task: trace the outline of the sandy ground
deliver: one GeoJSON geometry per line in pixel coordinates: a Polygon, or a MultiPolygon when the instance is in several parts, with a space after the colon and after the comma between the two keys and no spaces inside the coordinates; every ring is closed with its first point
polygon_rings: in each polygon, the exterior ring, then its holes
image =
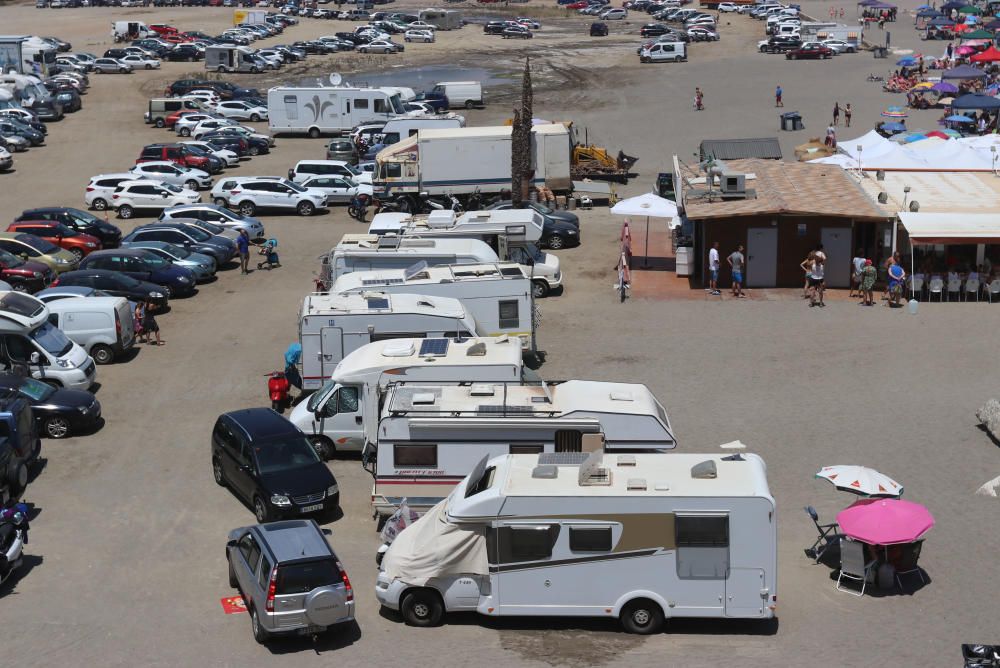
{"type": "MultiPolygon", "coordinates": [[[[372,594],[376,540],[368,508],[369,478],[352,459],[332,463],[343,490],[344,517],[331,523],[333,543],[349,571],[358,595],[358,627],[319,642],[291,642],[263,648],[253,643],[246,616],[224,616],[218,599],[229,595],[222,550],[227,529],[252,522],[252,513],[211,481],[208,434],[219,412],[265,403],[265,378],[295,335],[295,313],[317,266],[316,256],[359,225],[339,210],[313,218],[265,217],[268,234],[279,237],[284,268],[243,277],[231,270],[159,319],[167,346],[142,348],[135,360],[98,371],[107,424],[97,435],[43,444],[47,465],[27,493],[38,509],[23,577],[1,592],[4,666],[134,666],[361,665],[488,665],[917,666],[957,665],[961,641],[996,642],[996,500],[973,495],[977,486],[999,473],[997,447],[975,426],[974,410],[998,391],[998,306],[921,304],[918,316],[841,301],[821,311],[792,300],[739,302],[617,300],[611,286],[618,225],[603,210],[583,215],[583,247],[561,252],[566,274],[566,294],[543,301],[540,346],[549,352],[543,376],[646,382],[668,407],[684,452],[707,451],[738,438],[765,457],[779,510],[779,620],[775,623],[677,621],[660,637],[632,637],[606,622],[458,619],[436,630],[413,629],[379,613],[372,594]],[[879,468],[905,484],[908,498],[926,503],[938,519],[921,560],[932,582],[912,595],[852,597],[835,591],[830,568],[813,565],[801,552],[815,537],[802,506],[813,503],[827,520],[852,500],[811,477],[821,465],[858,462],[879,468]]],[[[483,37],[475,27],[443,35],[436,45],[411,45],[399,60],[400,65],[441,63],[516,72],[521,55],[531,53],[536,71],[536,116],[575,119],[598,141],[640,156],[641,178],[627,190],[644,191],[672,153],[691,155],[701,138],[768,135],[777,130],[771,90],[779,81],[786,90],[786,108],[802,110],[810,130],[821,132],[834,99],[854,103],[859,134],[876,122],[879,109],[895,100],[864,80],[875,64],[864,54],[822,62],[791,63],[752,50],[762,24],[735,17],[719,44],[695,46],[688,64],[640,66],[633,50],[640,21],[614,25],[615,36],[596,42],[583,35],[588,21],[574,18],[544,29],[527,45],[483,37]],[[706,89],[708,110],[696,114],[689,106],[695,84],[706,89]]],[[[17,156],[17,171],[0,176],[0,220],[9,220],[25,208],[49,204],[80,205],[88,176],[129,167],[143,144],[169,136],[141,123],[146,98],[192,67],[169,63],[162,72],[95,76],[84,110],[51,127],[49,145],[17,156]]],[[[27,6],[0,7],[3,32],[57,34],[94,53],[107,47],[109,22],[121,9],[36,10],[27,6]]],[[[280,138],[275,152],[238,167],[241,174],[281,173],[301,158],[322,156],[322,141],[280,138]]],[[[132,10],[131,16],[213,31],[226,25],[229,11],[200,9],[132,10]]],[[[311,75],[390,68],[395,61],[309,60],[311,75]]],[[[278,39],[285,41],[342,30],[340,22],[307,22],[278,39]]],[[[499,85],[500,102],[468,115],[470,124],[485,124],[509,113],[499,85]]],[[[805,140],[808,132],[781,134],[784,149],[805,140]]]]}

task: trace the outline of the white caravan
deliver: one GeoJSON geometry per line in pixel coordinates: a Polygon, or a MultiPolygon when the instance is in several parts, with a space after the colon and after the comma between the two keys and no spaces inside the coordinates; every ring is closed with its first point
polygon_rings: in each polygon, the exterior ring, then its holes
{"type": "Polygon", "coordinates": [[[267,100],[269,129],[274,133],[305,134],[315,138],[325,133],[342,133],[365,121],[386,120],[406,113],[398,92],[379,88],[322,87],[276,87],[268,90],[267,100]]]}
{"type": "Polygon", "coordinates": [[[406,497],[411,508],[425,511],[445,497],[482,457],[510,454],[593,451],[600,448],[621,452],[664,452],[677,445],[665,410],[645,385],[577,380],[559,382],[530,385],[486,383],[459,386],[427,383],[391,385],[386,394],[378,423],[368,426],[361,462],[375,477],[372,495],[373,513],[383,517],[391,515],[406,497]]]}
{"type": "Polygon", "coordinates": [[[374,290],[387,293],[409,293],[458,298],[475,319],[479,330],[485,337],[506,335],[519,338],[524,349],[534,350],[535,314],[531,280],[525,267],[514,263],[428,266],[424,262],[405,270],[360,271],[340,276],[330,289],[333,294],[362,293],[374,290]]]}
{"type": "Polygon", "coordinates": [[[409,338],[470,336],[478,334],[475,321],[459,300],[445,297],[434,297],[412,294],[390,294],[375,292],[360,294],[310,294],[305,297],[299,315],[299,340],[302,346],[301,373],[304,389],[318,389],[329,378],[345,355],[371,342],[404,337],[409,338]]]}
{"type": "Polygon", "coordinates": [[[405,622],[419,627],[440,624],[445,612],[474,611],[490,617],[527,616],[618,618],[627,632],[646,634],[658,632],[667,618],[773,619],[777,598],[776,504],[769,490],[764,461],[757,455],[672,454],[668,455],[594,453],[584,461],[565,455],[509,455],[481,461],[446,500],[399,534],[384,555],[374,592],[381,605],[401,612],[405,622]]]}
{"type": "Polygon", "coordinates": [[[544,232],[544,218],[537,212],[529,208],[520,209],[487,210],[466,212],[459,215],[449,209],[438,210],[426,215],[415,215],[390,212],[376,215],[369,227],[369,234],[386,234],[385,229],[402,236],[432,238],[474,238],[487,242],[501,260],[514,262],[531,267],[535,298],[543,298],[562,285],[559,257],[541,250],[537,245],[544,232]]]}
{"type": "Polygon", "coordinates": [[[538,377],[523,365],[521,346],[515,338],[455,338],[445,343],[435,339],[394,339],[365,345],[344,356],[321,389],[293,408],[289,420],[307,434],[320,455],[327,460],[337,451],[361,451],[364,443],[365,425],[377,423],[384,390],[390,383],[402,381],[467,382],[518,382],[538,377]]]}

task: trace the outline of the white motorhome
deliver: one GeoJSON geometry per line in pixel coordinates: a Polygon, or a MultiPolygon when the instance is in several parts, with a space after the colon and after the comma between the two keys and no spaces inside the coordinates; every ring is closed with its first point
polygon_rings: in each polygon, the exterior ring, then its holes
{"type": "Polygon", "coordinates": [[[535,298],[542,298],[562,285],[562,276],[558,256],[542,251],[537,244],[544,234],[544,218],[537,212],[529,208],[475,211],[467,212],[460,215],[449,209],[438,210],[425,215],[410,215],[391,212],[376,215],[369,227],[369,234],[383,234],[390,233],[408,237],[437,238],[470,238],[479,239],[489,244],[501,260],[514,262],[531,267],[535,298]]]}
{"type": "Polygon", "coordinates": [[[269,129],[274,133],[305,134],[315,138],[325,133],[342,133],[365,121],[385,120],[406,114],[398,92],[380,88],[368,88],[319,86],[315,87],[276,87],[268,90],[267,100],[269,129]]]}
{"type": "Polygon", "coordinates": [[[299,313],[299,340],[302,346],[301,371],[304,389],[317,389],[328,379],[345,355],[371,342],[404,337],[409,338],[474,336],[478,334],[475,320],[459,300],[445,297],[435,297],[413,294],[391,294],[369,291],[362,294],[310,294],[305,297],[299,313]]]}
{"type": "Polygon", "coordinates": [[[495,262],[499,259],[496,254],[485,242],[475,239],[460,238],[456,239],[437,239],[405,238],[397,236],[378,236],[363,234],[345,234],[334,249],[322,258],[320,282],[329,287],[338,277],[352,272],[383,269],[407,269],[422,261],[429,265],[478,264],[495,262]]]}
{"type": "Polygon", "coordinates": [[[373,512],[382,517],[392,515],[405,497],[413,510],[427,510],[445,497],[482,457],[525,453],[580,452],[601,449],[622,452],[665,452],[677,445],[665,410],[645,385],[577,380],[533,385],[489,383],[458,385],[394,383],[388,388],[377,424],[367,425],[362,463],[375,477],[372,495],[373,512]]]}
{"type": "Polygon", "coordinates": [[[374,291],[389,293],[407,293],[458,298],[475,319],[480,332],[486,336],[509,336],[519,338],[523,348],[530,351],[535,349],[535,320],[532,283],[526,267],[513,263],[428,266],[424,262],[404,270],[357,271],[337,278],[330,289],[333,294],[353,294],[374,291]]]}
{"type": "Polygon", "coordinates": [[[33,111],[43,121],[58,120],[63,117],[63,107],[42,84],[38,77],[14,73],[0,73],[0,88],[7,90],[20,107],[33,111]]]}
{"type": "Polygon", "coordinates": [[[454,338],[444,345],[435,339],[415,338],[380,341],[365,345],[344,356],[320,390],[293,408],[289,420],[307,434],[321,456],[329,460],[336,451],[361,451],[364,443],[365,424],[377,422],[384,390],[390,383],[402,381],[467,382],[517,382],[538,377],[523,365],[522,350],[518,340],[507,337],[490,338],[454,338]],[[443,346],[445,354],[436,354],[443,346]]]}
{"type": "Polygon", "coordinates": [[[484,97],[481,82],[477,81],[448,81],[436,83],[430,92],[446,96],[450,107],[464,107],[468,109],[485,106],[484,97]]]}
{"type": "Polygon", "coordinates": [[[58,51],[53,45],[37,36],[31,36],[21,44],[23,62],[21,69],[22,73],[44,78],[50,75],[50,69],[56,62],[58,51]]]}
{"type": "Polygon", "coordinates": [[[205,51],[205,69],[220,72],[241,72],[258,73],[264,70],[267,66],[261,57],[255,54],[254,50],[244,46],[218,45],[209,45],[205,51]]]}
{"type": "Polygon", "coordinates": [[[595,617],[619,620],[627,632],[646,634],[658,632],[667,618],[773,619],[777,600],[776,506],[768,485],[764,461],[755,454],[723,456],[707,454],[628,455],[595,452],[584,460],[565,455],[508,455],[480,461],[445,501],[400,533],[384,554],[374,593],[381,606],[400,611],[405,622],[419,627],[440,624],[445,612],[472,611],[491,617],[522,616],[595,617]]]}

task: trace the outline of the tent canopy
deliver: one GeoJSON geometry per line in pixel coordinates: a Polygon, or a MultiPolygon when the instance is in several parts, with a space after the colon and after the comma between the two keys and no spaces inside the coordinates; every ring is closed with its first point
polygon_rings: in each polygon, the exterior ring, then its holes
{"type": "Polygon", "coordinates": [[[992,43],[987,49],[979,53],[973,55],[969,58],[973,62],[995,62],[1000,61],[1000,51],[992,43]]]}
{"type": "Polygon", "coordinates": [[[921,9],[917,14],[917,18],[932,18],[942,16],[942,14],[936,10],[932,8],[921,9]]]}
{"type": "Polygon", "coordinates": [[[927,24],[928,27],[941,27],[950,26],[954,25],[955,21],[945,17],[941,16],[936,18],[931,19],[927,24]]]}
{"type": "Polygon", "coordinates": [[[917,245],[938,244],[993,244],[1000,243],[1000,214],[987,213],[981,214],[956,214],[899,212],[899,218],[909,235],[911,244],[917,245]]]}
{"type": "Polygon", "coordinates": [[[987,77],[987,75],[984,71],[970,65],[962,65],[955,68],[947,70],[941,74],[942,80],[947,79],[974,79],[987,77]]]}
{"type": "Polygon", "coordinates": [[[995,37],[994,33],[984,29],[979,29],[974,31],[966,33],[960,38],[964,41],[967,40],[991,40],[995,37]]]}
{"type": "Polygon", "coordinates": [[[957,110],[971,109],[976,110],[995,110],[1000,109],[1000,99],[987,95],[972,93],[968,93],[955,98],[951,105],[952,109],[957,110]]]}

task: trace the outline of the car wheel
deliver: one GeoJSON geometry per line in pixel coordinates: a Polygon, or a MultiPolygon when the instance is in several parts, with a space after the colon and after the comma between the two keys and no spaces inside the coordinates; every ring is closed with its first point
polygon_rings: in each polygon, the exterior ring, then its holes
{"type": "Polygon", "coordinates": [[[465,103],[465,108],[470,110],[474,108],[474,102],[471,100],[467,100],[465,103]]]}
{"type": "Polygon", "coordinates": [[[221,463],[217,458],[213,458],[212,464],[213,472],[213,477],[217,485],[222,486],[226,486],[225,476],[222,468],[221,463]]]}
{"type": "Polygon", "coordinates": [[[108,206],[107,202],[101,198],[96,198],[92,203],[92,205],[95,210],[102,211],[107,210],[108,206]]]}
{"type": "Polygon", "coordinates": [[[145,67],[146,70],[150,70],[153,69],[151,64],[146,64],[145,67]]]}
{"type": "Polygon", "coordinates": [[[658,632],[662,628],[664,617],[661,608],[654,602],[647,599],[641,599],[630,602],[623,608],[620,618],[623,628],[629,633],[647,635],[658,632]]]}
{"type": "Polygon", "coordinates": [[[197,191],[199,187],[198,182],[192,179],[185,182],[185,187],[190,190],[197,191]]]}
{"type": "Polygon", "coordinates": [[[406,595],[400,607],[404,621],[409,625],[420,627],[431,627],[440,624],[444,611],[442,602],[437,593],[429,590],[417,590],[406,595]]]}
{"type": "Polygon", "coordinates": [[[250,121],[255,122],[259,122],[261,119],[259,115],[255,113],[250,115],[250,121]]]}
{"type": "Polygon", "coordinates": [[[232,561],[227,553],[228,573],[228,579],[230,588],[238,589],[239,585],[237,577],[233,566],[232,561]]]}
{"type": "Polygon", "coordinates": [[[257,642],[262,644],[267,642],[270,638],[270,634],[261,625],[257,613],[255,609],[251,609],[250,613],[252,629],[254,638],[257,642]]]}
{"type": "Polygon", "coordinates": [[[104,344],[95,344],[90,351],[91,356],[97,364],[102,365],[111,364],[114,360],[114,352],[110,347],[104,344]]]}
{"type": "Polygon", "coordinates": [[[118,210],[118,214],[121,218],[125,219],[129,219],[133,216],[134,212],[133,208],[129,205],[121,205],[118,210]]]}
{"type": "Polygon", "coordinates": [[[260,150],[259,148],[255,146],[251,146],[249,149],[249,154],[252,156],[256,156],[260,154],[260,150]]]}
{"type": "Polygon", "coordinates": [[[155,124],[157,128],[161,128],[161,129],[165,127],[165,121],[161,118],[157,119],[155,124]]]}
{"type": "Polygon", "coordinates": [[[191,134],[191,129],[189,128],[182,128],[180,132],[181,136],[190,136],[191,134]]]}
{"type": "Polygon", "coordinates": [[[67,418],[60,416],[53,416],[46,419],[43,424],[43,431],[49,437],[55,439],[60,439],[65,438],[70,435],[70,424],[67,418]]]}
{"type": "Polygon", "coordinates": [[[28,292],[28,286],[23,283],[16,283],[12,285],[13,290],[19,292],[28,292]]]}
{"type": "Polygon", "coordinates": [[[327,461],[333,459],[336,452],[335,447],[331,440],[324,436],[320,435],[315,435],[308,438],[315,452],[322,460],[327,461]]]}
{"type": "Polygon", "coordinates": [[[555,250],[559,250],[565,247],[565,240],[561,236],[557,235],[551,235],[547,240],[547,245],[549,249],[555,250]]]}
{"type": "Polygon", "coordinates": [[[227,207],[228,206],[227,201],[222,198],[213,198],[213,203],[217,206],[223,207],[227,207]]]}
{"type": "Polygon", "coordinates": [[[549,286],[545,281],[539,280],[532,281],[533,286],[532,290],[534,298],[543,298],[549,295],[550,290],[549,286]]]}
{"type": "Polygon", "coordinates": [[[265,503],[261,497],[258,496],[254,498],[254,513],[258,523],[266,523],[269,519],[269,514],[265,503]]]}
{"type": "Polygon", "coordinates": [[[256,207],[254,203],[250,201],[244,201],[239,204],[238,209],[241,215],[248,217],[252,217],[256,212],[256,207]]]}
{"type": "Polygon", "coordinates": [[[315,210],[315,206],[309,201],[302,201],[297,205],[296,209],[297,213],[301,216],[309,216],[313,214],[315,210]]]}

